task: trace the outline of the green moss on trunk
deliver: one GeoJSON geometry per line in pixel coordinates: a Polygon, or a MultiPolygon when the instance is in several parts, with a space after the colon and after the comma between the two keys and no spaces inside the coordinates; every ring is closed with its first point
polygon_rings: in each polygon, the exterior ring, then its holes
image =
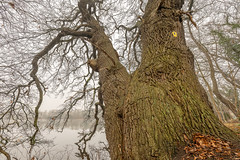
{"type": "Polygon", "coordinates": [[[144,23],[141,27],[142,41],[143,45],[142,62],[140,67],[132,76],[131,82],[128,89],[128,93],[125,99],[125,103],[123,115],[123,122],[124,155],[124,159],[132,159],[137,160],[148,159],[171,159],[176,152],[178,147],[185,144],[184,137],[191,139],[193,133],[197,133],[208,134],[235,142],[239,140],[235,134],[221,123],[214,114],[205,92],[199,82],[195,74],[193,56],[190,50],[186,47],[181,17],[178,13],[179,6],[177,5],[179,1],[159,1],[149,1],[144,18],[144,23]],[[177,37],[173,35],[173,31],[177,33],[177,37]]]}
{"type": "MultiPolygon", "coordinates": [[[[131,82],[126,99],[126,104],[123,115],[124,121],[124,147],[126,152],[125,159],[171,159],[176,152],[179,145],[185,144],[184,135],[191,139],[192,134],[197,133],[208,134],[225,139],[235,141],[237,140],[236,135],[222,124],[220,122],[214,114],[206,101],[202,99],[201,92],[191,85],[194,78],[185,79],[183,75],[179,75],[176,79],[169,80],[169,78],[162,78],[170,75],[161,76],[159,75],[156,77],[160,77],[157,81],[155,76],[149,77],[147,69],[140,69],[134,73],[134,75],[131,82]]],[[[194,84],[198,84],[197,80],[194,84]]]]}
{"type": "MultiPolygon", "coordinates": [[[[130,81],[121,81],[118,86],[124,86],[121,91],[114,81],[122,78],[120,74],[113,74],[113,77],[107,77],[101,81],[104,83],[103,87],[106,91],[103,95],[104,101],[107,105],[107,111],[105,116],[107,136],[109,141],[111,157],[112,159],[137,160],[147,160],[156,159],[167,160],[172,159],[180,145],[185,145],[185,137],[191,138],[194,133],[208,134],[235,142],[239,141],[237,135],[227,128],[217,119],[212,110],[211,105],[204,90],[198,81],[194,71],[194,65],[193,56],[190,50],[186,47],[180,11],[178,12],[182,5],[182,0],[149,0],[141,27],[142,57],[142,61],[140,66],[131,77],[130,81]],[[178,37],[174,36],[172,32],[176,32],[178,37]],[[121,140],[116,139],[120,136],[121,140]],[[114,125],[114,119],[117,121],[114,125]],[[116,127],[119,123],[122,125],[116,127]],[[111,117],[109,122],[108,117],[111,117]]],[[[100,71],[100,74],[104,75],[104,71],[100,71]]]]}

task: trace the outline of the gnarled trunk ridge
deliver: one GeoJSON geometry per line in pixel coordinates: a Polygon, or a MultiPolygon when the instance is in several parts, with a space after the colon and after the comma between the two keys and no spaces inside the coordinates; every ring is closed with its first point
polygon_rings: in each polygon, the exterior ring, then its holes
{"type": "Polygon", "coordinates": [[[117,53],[114,49],[108,37],[105,35],[103,30],[95,20],[90,18],[87,22],[95,27],[92,39],[92,42],[98,50],[98,54],[97,61],[102,93],[105,106],[105,114],[104,116],[107,139],[109,143],[110,151],[110,155],[113,160],[119,160],[124,159],[128,160],[159,159],[172,159],[177,151],[178,147],[185,144],[184,137],[191,139],[192,134],[196,133],[209,134],[232,141],[240,141],[232,131],[227,128],[217,119],[212,110],[211,105],[204,90],[200,84],[194,71],[194,64],[193,55],[186,45],[185,40],[180,10],[183,4],[183,0],[149,0],[146,9],[141,27],[142,57],[142,61],[140,67],[130,76],[126,70],[120,63],[118,59],[117,53]]]}

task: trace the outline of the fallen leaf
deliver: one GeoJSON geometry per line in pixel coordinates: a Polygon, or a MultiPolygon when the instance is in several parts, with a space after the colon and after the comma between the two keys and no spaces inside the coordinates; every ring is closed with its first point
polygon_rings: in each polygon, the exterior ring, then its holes
{"type": "Polygon", "coordinates": [[[15,9],[15,4],[11,2],[8,2],[9,5],[14,9],[15,9]]]}

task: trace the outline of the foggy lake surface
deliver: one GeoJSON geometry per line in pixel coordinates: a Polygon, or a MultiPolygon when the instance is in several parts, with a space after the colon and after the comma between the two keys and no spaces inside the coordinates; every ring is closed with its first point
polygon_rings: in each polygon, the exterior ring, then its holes
{"type": "MultiPolygon", "coordinates": [[[[56,130],[45,129],[44,131],[41,131],[41,133],[45,139],[43,140],[47,143],[44,143],[39,146],[34,147],[32,156],[31,157],[35,156],[36,157],[40,160],[81,160],[81,158],[76,157],[75,154],[79,152],[77,147],[78,146],[74,144],[80,139],[78,132],[80,132],[83,130],[90,130],[85,127],[81,126],[80,120],[74,119],[75,120],[70,120],[65,128],[64,128],[63,132],[59,132],[56,130]]],[[[19,145],[19,146],[12,149],[7,150],[11,155],[11,156],[16,158],[18,160],[25,160],[29,159],[29,155],[28,153],[29,149],[29,145],[27,144],[25,145],[19,145]]],[[[97,131],[89,143],[88,147],[102,147],[104,146],[101,142],[107,143],[105,133],[102,132],[104,131],[97,131]]],[[[92,151],[91,153],[94,158],[92,159],[97,160],[107,160],[108,158],[108,154],[105,150],[105,152],[99,151],[92,151]]],[[[6,158],[2,155],[0,155],[0,160],[5,160],[6,158]]]]}

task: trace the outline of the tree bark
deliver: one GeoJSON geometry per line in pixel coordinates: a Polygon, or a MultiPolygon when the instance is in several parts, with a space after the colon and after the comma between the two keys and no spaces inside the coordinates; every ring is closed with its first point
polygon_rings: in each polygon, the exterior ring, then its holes
{"type": "Polygon", "coordinates": [[[105,107],[104,115],[106,136],[109,143],[110,155],[113,159],[119,160],[123,159],[123,151],[122,147],[123,141],[123,118],[122,120],[123,112],[123,106],[124,98],[126,93],[126,89],[130,80],[130,76],[127,72],[123,65],[120,63],[117,51],[113,47],[109,38],[104,32],[104,30],[99,24],[93,17],[89,17],[88,22],[93,29],[93,36],[91,39],[92,44],[95,46],[98,51],[98,56],[96,62],[98,67],[99,77],[99,82],[101,87],[100,90],[105,107]]]}
{"type": "Polygon", "coordinates": [[[177,151],[178,147],[185,144],[184,137],[191,139],[192,134],[197,133],[208,134],[235,142],[239,140],[236,135],[219,121],[214,114],[210,103],[204,90],[200,84],[194,71],[194,63],[193,54],[186,46],[180,10],[183,3],[179,0],[149,0],[146,9],[141,28],[142,52],[142,61],[140,66],[133,75],[127,90],[123,110],[123,154],[124,159],[132,159],[136,160],[149,159],[172,159],[177,151]]]}
{"type": "Polygon", "coordinates": [[[180,146],[185,144],[184,137],[191,139],[192,134],[196,133],[209,134],[235,142],[239,140],[235,134],[221,123],[213,113],[211,105],[203,88],[200,84],[194,71],[194,62],[193,55],[186,45],[185,40],[180,10],[183,4],[183,0],[149,0],[146,8],[141,27],[142,59],[140,67],[130,76],[126,70],[120,63],[117,54],[112,45],[108,37],[104,34],[104,30],[100,26],[97,21],[90,17],[87,18],[88,23],[93,29],[93,36],[91,40],[98,51],[97,63],[101,88],[102,97],[105,105],[105,112],[104,116],[107,139],[109,143],[111,160],[129,160],[172,159],[180,146]]]}

